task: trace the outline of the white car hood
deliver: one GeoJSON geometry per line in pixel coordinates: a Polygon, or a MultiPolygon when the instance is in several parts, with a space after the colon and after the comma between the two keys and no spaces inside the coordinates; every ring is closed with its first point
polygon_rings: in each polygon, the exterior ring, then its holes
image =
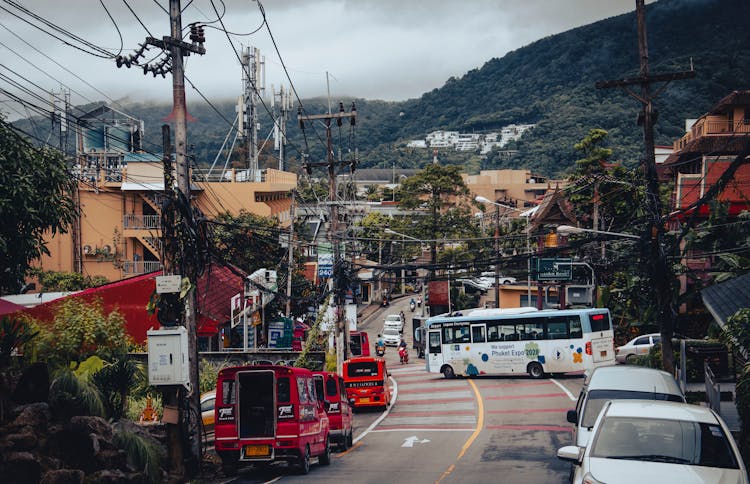
{"type": "Polygon", "coordinates": [[[624,484],[658,482],[671,482],[683,484],[747,484],[747,480],[740,469],[728,469],[641,461],[598,458],[589,458],[589,471],[595,479],[608,484],[624,484]]]}

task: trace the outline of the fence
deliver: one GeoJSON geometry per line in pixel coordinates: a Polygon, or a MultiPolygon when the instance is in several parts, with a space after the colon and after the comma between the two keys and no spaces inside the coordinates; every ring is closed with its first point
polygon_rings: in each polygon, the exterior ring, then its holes
{"type": "Polygon", "coordinates": [[[705,386],[706,392],[706,401],[710,408],[720,415],[720,384],[715,381],[715,376],[707,360],[704,363],[705,386]]]}

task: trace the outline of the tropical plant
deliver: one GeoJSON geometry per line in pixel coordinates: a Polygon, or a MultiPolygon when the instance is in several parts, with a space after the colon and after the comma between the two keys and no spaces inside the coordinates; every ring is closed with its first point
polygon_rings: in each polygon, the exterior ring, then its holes
{"type": "Polygon", "coordinates": [[[106,410],[99,391],[95,384],[88,377],[76,375],[70,368],[59,368],[50,386],[50,407],[60,419],[66,420],[75,415],[89,415],[106,417],[106,410]]]}
{"type": "Polygon", "coordinates": [[[53,366],[67,366],[72,362],[76,364],[85,360],[94,354],[104,360],[113,360],[127,352],[128,340],[125,330],[125,318],[116,310],[106,314],[100,299],[89,302],[76,298],[68,298],[57,306],[53,319],[50,323],[31,320],[33,326],[40,334],[34,341],[36,358],[47,362],[53,366]]]}
{"type": "Polygon", "coordinates": [[[72,197],[75,181],[68,172],[66,161],[62,153],[49,149],[37,149],[19,135],[17,131],[0,114],[0,186],[4,189],[0,200],[0,244],[0,294],[16,293],[20,290],[34,260],[49,254],[45,234],[64,233],[76,217],[75,203],[72,197]]]}
{"type": "Polygon", "coordinates": [[[119,448],[125,451],[129,463],[136,469],[143,473],[147,480],[152,483],[156,483],[162,481],[161,461],[159,449],[154,443],[139,435],[135,431],[127,430],[121,423],[114,425],[113,443],[119,448]]]}
{"type": "Polygon", "coordinates": [[[22,348],[34,338],[38,333],[32,329],[28,322],[21,318],[14,317],[11,315],[4,315],[0,320],[0,369],[6,367],[10,362],[11,358],[15,351],[22,348]]]}
{"type": "Polygon", "coordinates": [[[128,397],[131,389],[135,387],[140,379],[143,378],[143,374],[135,363],[126,356],[124,356],[111,363],[105,365],[91,376],[92,381],[99,391],[101,396],[102,402],[105,408],[105,413],[109,419],[116,421],[124,417],[127,412],[128,397]]]}

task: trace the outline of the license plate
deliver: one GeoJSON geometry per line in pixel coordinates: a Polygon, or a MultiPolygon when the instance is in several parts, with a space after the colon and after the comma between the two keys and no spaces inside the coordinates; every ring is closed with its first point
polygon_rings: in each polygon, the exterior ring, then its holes
{"type": "Polygon", "coordinates": [[[360,398],[360,403],[368,403],[370,402],[370,398],[368,397],[363,397],[365,398],[360,398]]]}
{"type": "Polygon", "coordinates": [[[269,445],[245,445],[244,448],[244,457],[254,457],[269,456],[269,445]]]}

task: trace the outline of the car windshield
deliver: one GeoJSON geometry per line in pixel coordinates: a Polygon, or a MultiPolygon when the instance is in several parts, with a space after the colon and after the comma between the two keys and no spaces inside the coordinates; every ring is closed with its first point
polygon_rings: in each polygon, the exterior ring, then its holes
{"type": "Polygon", "coordinates": [[[386,317],[385,321],[388,322],[400,322],[401,320],[399,315],[390,315],[386,317]]]}
{"type": "Polygon", "coordinates": [[[386,336],[394,336],[398,337],[400,333],[396,330],[392,329],[389,328],[389,329],[384,330],[383,335],[386,336]]]}
{"type": "Polygon", "coordinates": [[[589,391],[581,420],[581,426],[589,428],[593,427],[602,408],[607,401],[617,399],[630,399],[671,401],[678,402],[684,402],[683,396],[677,395],[652,392],[602,389],[589,391]]]}
{"type": "Polygon", "coordinates": [[[607,417],[602,422],[595,438],[591,453],[592,457],[682,464],[711,467],[737,469],[739,466],[727,437],[720,425],[716,424],[664,419],[651,419],[632,417],[607,417]]]}

